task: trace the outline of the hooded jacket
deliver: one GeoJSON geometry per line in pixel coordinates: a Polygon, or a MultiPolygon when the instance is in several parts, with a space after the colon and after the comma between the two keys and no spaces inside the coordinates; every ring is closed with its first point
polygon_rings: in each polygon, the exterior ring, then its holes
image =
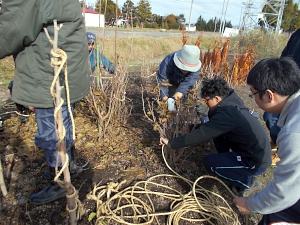
{"type": "Polygon", "coordinates": [[[174,139],[170,140],[169,145],[170,147],[175,149],[200,144],[208,141],[211,139],[217,139],[219,143],[223,143],[215,147],[221,151],[229,151],[229,149],[237,153],[241,156],[247,158],[248,161],[261,168],[266,168],[271,165],[271,152],[269,138],[264,128],[255,116],[250,113],[248,109],[244,105],[242,99],[232,90],[228,97],[224,98],[216,107],[208,112],[209,121],[203,124],[196,129],[189,133],[174,139]]]}
{"type": "MultiPolygon", "coordinates": [[[[54,32],[53,20],[57,20],[58,25],[63,24],[62,28],[58,31],[58,47],[67,53],[67,57],[68,83],[69,83],[71,103],[78,101],[88,94],[90,85],[90,80],[88,70],[88,49],[84,23],[81,12],[80,3],[76,0],[7,0],[3,1],[2,8],[0,12],[0,59],[13,54],[15,62],[15,70],[12,100],[19,104],[33,106],[39,108],[50,108],[54,107],[53,99],[50,93],[50,87],[53,80],[53,68],[50,63],[51,53],[52,46],[45,35],[43,28],[47,28],[49,35],[53,40],[54,32]]],[[[62,88],[62,97],[66,105],[66,88],[62,88]]],[[[64,87],[64,77],[60,78],[60,84],[64,87]]]]}
{"type": "Polygon", "coordinates": [[[300,91],[291,96],[286,103],[281,113],[277,124],[281,129],[278,135],[277,141],[278,149],[278,154],[280,161],[276,163],[276,168],[274,172],[274,179],[268,183],[266,187],[262,190],[248,199],[247,204],[250,211],[254,213],[269,214],[281,211],[294,205],[300,198],[300,147],[299,149],[300,143],[300,91]]]}

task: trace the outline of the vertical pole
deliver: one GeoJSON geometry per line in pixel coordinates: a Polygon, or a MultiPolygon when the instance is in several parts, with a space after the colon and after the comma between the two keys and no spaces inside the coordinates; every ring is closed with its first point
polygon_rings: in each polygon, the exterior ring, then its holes
{"type": "Polygon", "coordinates": [[[219,30],[220,34],[222,30],[223,18],[223,14],[224,10],[225,0],[223,2],[222,12],[220,25],[219,30]]]}
{"type": "Polygon", "coordinates": [[[193,0],[192,0],[191,5],[190,11],[189,20],[188,32],[190,32],[190,28],[191,20],[192,12],[193,0]]]}
{"type": "Polygon", "coordinates": [[[229,0],[227,0],[226,9],[225,10],[224,17],[224,21],[222,25],[221,37],[223,35],[225,27],[226,20],[226,16],[228,4],[229,0]]]}

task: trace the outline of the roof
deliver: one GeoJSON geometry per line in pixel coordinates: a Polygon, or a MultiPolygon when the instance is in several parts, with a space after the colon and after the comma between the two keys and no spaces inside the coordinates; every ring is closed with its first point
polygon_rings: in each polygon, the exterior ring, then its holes
{"type": "MultiPolygon", "coordinates": [[[[99,12],[86,8],[85,9],[85,13],[98,14],[99,14],[99,12]]],[[[82,13],[83,12],[83,8],[81,8],[82,13]]],[[[102,14],[101,12],[100,14],[102,14]]]]}

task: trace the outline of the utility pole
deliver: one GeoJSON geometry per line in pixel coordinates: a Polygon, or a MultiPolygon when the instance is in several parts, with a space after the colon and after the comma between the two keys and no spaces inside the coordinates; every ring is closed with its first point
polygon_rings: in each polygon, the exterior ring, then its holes
{"type": "Polygon", "coordinates": [[[229,0],[227,0],[227,2],[224,15],[224,20],[222,26],[222,35],[224,32],[226,20],[226,16],[228,4],[229,0]]]}
{"type": "Polygon", "coordinates": [[[222,28],[223,20],[223,16],[224,10],[225,0],[223,2],[222,13],[220,23],[219,33],[222,33],[222,28]]]}
{"type": "Polygon", "coordinates": [[[190,11],[189,20],[188,32],[190,32],[190,28],[191,20],[192,12],[193,0],[192,0],[191,5],[190,11]]]}

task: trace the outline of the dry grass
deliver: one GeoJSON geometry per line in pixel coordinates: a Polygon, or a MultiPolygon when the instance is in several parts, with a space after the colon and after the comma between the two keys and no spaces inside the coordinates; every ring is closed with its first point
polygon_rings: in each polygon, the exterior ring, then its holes
{"type": "Polygon", "coordinates": [[[289,35],[285,34],[267,33],[263,31],[259,30],[255,30],[253,31],[248,33],[244,35],[240,35],[236,37],[232,38],[232,44],[231,49],[233,52],[240,51],[245,51],[248,46],[250,45],[254,47],[255,49],[254,59],[259,59],[271,57],[278,57],[280,56],[282,51],[286,45],[288,41],[289,37],[289,35]]]}

